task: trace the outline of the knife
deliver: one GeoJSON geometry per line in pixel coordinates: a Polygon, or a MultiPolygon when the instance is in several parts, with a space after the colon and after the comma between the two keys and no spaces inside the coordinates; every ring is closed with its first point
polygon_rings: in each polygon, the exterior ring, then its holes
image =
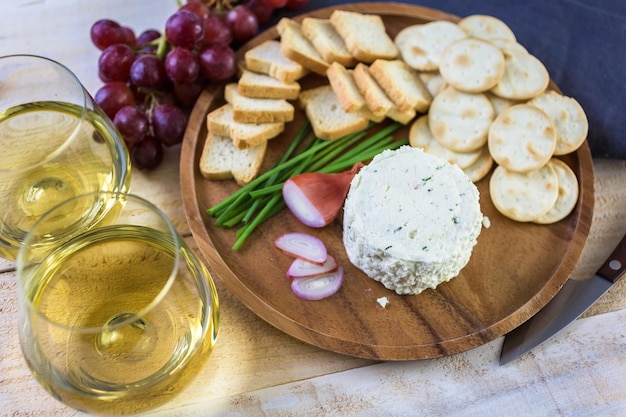
{"type": "Polygon", "coordinates": [[[542,309],[527,321],[506,335],[500,357],[500,365],[503,365],[517,358],[550,338],[566,327],[580,316],[619,280],[620,280],[626,271],[626,236],[624,236],[614,251],[598,270],[592,278],[585,280],[575,280],[569,279],[553,299],[542,309]]]}

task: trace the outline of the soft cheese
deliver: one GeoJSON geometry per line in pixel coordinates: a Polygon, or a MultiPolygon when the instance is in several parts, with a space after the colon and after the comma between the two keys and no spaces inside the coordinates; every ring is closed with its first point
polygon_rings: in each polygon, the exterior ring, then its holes
{"type": "Polygon", "coordinates": [[[480,210],[478,190],[462,170],[441,158],[425,153],[420,149],[404,146],[398,149],[386,151],[377,156],[354,177],[344,207],[344,222],[343,239],[350,261],[370,277],[399,294],[417,294],[428,288],[432,288],[457,276],[468,262],[481,230],[483,217],[480,210]]]}

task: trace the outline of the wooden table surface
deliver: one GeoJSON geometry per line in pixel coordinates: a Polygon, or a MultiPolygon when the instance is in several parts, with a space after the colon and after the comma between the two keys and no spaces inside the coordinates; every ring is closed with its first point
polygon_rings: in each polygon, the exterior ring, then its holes
{"type": "MultiPolygon", "coordinates": [[[[404,362],[379,362],[340,355],[301,342],[275,329],[257,317],[230,294],[216,277],[222,310],[220,335],[217,346],[206,366],[194,382],[176,398],[150,414],[172,416],[317,416],[322,415],[345,416],[451,415],[466,416],[568,416],[591,415],[626,416],[626,292],[626,279],[615,286],[582,317],[557,336],[519,359],[505,366],[497,366],[503,337],[461,354],[431,360],[404,362]]],[[[14,0],[3,3],[0,12],[0,54],[29,53],[50,57],[68,65],[93,95],[101,84],[97,76],[97,61],[99,53],[89,40],[89,27],[99,18],[112,18],[139,31],[150,28],[161,29],[166,19],[176,8],[176,0],[90,0],[14,0]]],[[[16,330],[17,301],[14,263],[0,259],[0,416],[72,416],[81,414],[52,399],[35,381],[22,358],[16,330]]],[[[626,161],[595,159],[595,211],[588,241],[573,275],[573,279],[583,279],[591,275],[626,231],[626,161]]],[[[133,171],[132,192],[147,198],[164,210],[190,245],[195,248],[181,203],[178,166],[180,151],[179,147],[167,150],[164,165],[149,174],[133,171]]]]}

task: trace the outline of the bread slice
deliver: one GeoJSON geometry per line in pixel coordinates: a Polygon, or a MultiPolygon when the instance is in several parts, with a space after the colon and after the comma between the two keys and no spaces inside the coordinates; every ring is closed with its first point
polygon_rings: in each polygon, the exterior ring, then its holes
{"type": "Polygon", "coordinates": [[[213,133],[222,136],[227,136],[231,138],[236,148],[241,149],[249,148],[271,139],[283,132],[284,128],[284,123],[244,123],[236,122],[233,118],[233,106],[228,103],[210,112],[207,116],[207,122],[208,130],[213,133]]]}
{"type": "Polygon", "coordinates": [[[302,22],[301,29],[304,36],[308,39],[324,60],[330,64],[337,62],[348,68],[352,68],[357,62],[355,58],[350,54],[343,39],[335,29],[329,19],[324,19],[309,17],[305,17],[302,22]]]}
{"type": "Polygon", "coordinates": [[[296,81],[306,75],[308,71],[298,63],[291,60],[284,55],[281,50],[279,41],[275,40],[268,40],[247,51],[244,56],[245,67],[249,70],[269,75],[287,83],[296,81]]]}
{"type": "Polygon", "coordinates": [[[253,147],[241,150],[235,147],[231,138],[219,135],[209,132],[207,136],[199,162],[201,174],[206,178],[212,180],[223,180],[233,178],[239,185],[245,185],[255,178],[263,161],[267,145],[267,141],[253,147]]]}
{"type": "Polygon", "coordinates": [[[338,98],[330,85],[324,85],[304,91],[300,93],[300,104],[305,110],[307,116],[317,137],[327,140],[334,140],[349,134],[363,130],[369,126],[369,119],[359,113],[347,113],[341,106],[338,98]]]}
{"type": "Polygon", "coordinates": [[[329,19],[335,29],[343,39],[350,54],[359,61],[366,63],[371,63],[378,59],[394,59],[398,56],[399,52],[396,45],[387,33],[383,20],[379,15],[369,14],[339,10],[334,10],[329,19]]]}
{"type": "Polygon", "coordinates": [[[365,99],[367,107],[375,115],[388,117],[395,121],[405,125],[415,118],[416,114],[416,109],[410,109],[402,112],[387,95],[370,73],[367,65],[360,63],[353,69],[353,75],[355,82],[365,99]]]}
{"type": "Polygon", "coordinates": [[[227,102],[232,104],[233,110],[233,119],[238,122],[245,123],[265,123],[288,122],[293,120],[295,110],[292,104],[283,99],[252,98],[241,95],[238,91],[238,83],[230,83],[225,86],[224,96],[227,102]]]}
{"type": "Polygon", "coordinates": [[[243,69],[240,77],[238,81],[238,92],[242,95],[255,98],[268,98],[293,100],[297,99],[301,89],[300,84],[295,81],[286,83],[268,75],[250,71],[243,69]]]}
{"type": "Polygon", "coordinates": [[[403,60],[386,60],[378,59],[370,65],[369,69],[374,78],[383,89],[391,100],[396,104],[401,111],[407,111],[412,108],[422,113],[427,111],[432,100],[432,96],[416,72],[409,67],[403,60]]]}
{"type": "Polygon", "coordinates": [[[288,58],[298,63],[307,69],[321,75],[325,75],[328,68],[328,64],[309,41],[302,33],[300,23],[288,18],[281,18],[276,27],[280,37],[280,42],[281,52],[288,58]]]}
{"type": "Polygon", "coordinates": [[[331,86],[338,98],[339,102],[344,110],[349,113],[359,113],[371,120],[375,122],[380,122],[384,119],[385,115],[376,115],[370,111],[363,96],[356,83],[353,76],[353,71],[334,61],[330,66],[327,72],[327,76],[331,86]]]}

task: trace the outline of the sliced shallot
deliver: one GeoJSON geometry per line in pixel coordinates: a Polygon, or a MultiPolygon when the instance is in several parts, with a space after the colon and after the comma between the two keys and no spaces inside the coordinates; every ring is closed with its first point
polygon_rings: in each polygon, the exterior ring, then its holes
{"type": "Polygon", "coordinates": [[[334,294],[342,286],[344,271],[342,267],[338,267],[336,271],[327,274],[311,277],[294,278],[291,284],[291,286],[293,293],[300,298],[307,300],[320,300],[334,294]]]}
{"type": "Polygon", "coordinates": [[[312,277],[321,275],[336,271],[338,268],[338,264],[334,258],[328,254],[326,262],[322,265],[315,264],[296,258],[290,266],[287,272],[287,278],[297,278],[312,277]]]}
{"type": "Polygon", "coordinates": [[[317,265],[324,265],[328,256],[326,248],[322,241],[316,237],[305,233],[297,232],[289,232],[291,233],[286,233],[277,238],[274,243],[278,249],[289,255],[317,265]]]}
{"type": "Polygon", "coordinates": [[[316,228],[325,226],[335,219],[342,207],[352,180],[358,171],[364,164],[356,163],[351,170],[333,174],[315,172],[305,173],[296,175],[286,181],[283,186],[282,192],[285,203],[292,213],[305,225],[316,228]]]}

